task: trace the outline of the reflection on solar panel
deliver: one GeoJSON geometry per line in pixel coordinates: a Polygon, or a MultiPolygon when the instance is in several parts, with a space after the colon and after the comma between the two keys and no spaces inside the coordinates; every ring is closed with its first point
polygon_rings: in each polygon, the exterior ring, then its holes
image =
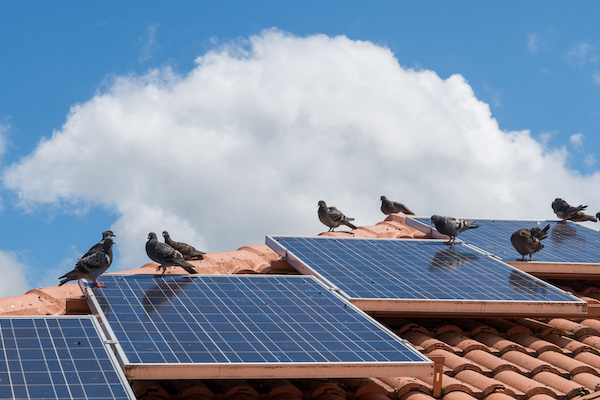
{"type": "Polygon", "coordinates": [[[99,335],[98,324],[91,316],[80,317],[0,317],[0,339],[2,346],[0,350],[0,399],[131,399],[135,398],[113,356],[105,346],[99,335]]]}
{"type": "MultiPolygon", "coordinates": [[[[505,261],[514,261],[522,256],[514,248],[510,241],[511,234],[521,228],[529,229],[535,226],[545,227],[549,223],[551,227],[548,236],[543,242],[546,247],[532,257],[534,262],[555,263],[583,263],[600,264],[600,232],[588,228],[571,222],[563,223],[556,221],[522,220],[500,220],[476,219],[479,227],[462,233],[459,237],[463,241],[495,256],[505,261]]],[[[421,222],[421,230],[428,231],[431,224],[429,218],[406,218],[421,222]]]]}
{"type": "Polygon", "coordinates": [[[369,239],[318,237],[280,237],[267,237],[267,244],[281,255],[287,257],[288,262],[302,273],[316,275],[337,289],[361,309],[368,311],[427,312],[448,314],[454,312],[478,312],[521,315],[575,313],[586,312],[586,303],[567,293],[495,259],[487,256],[461,244],[451,247],[438,240],[369,239]]]}
{"type": "Polygon", "coordinates": [[[111,334],[118,342],[118,351],[128,379],[146,379],[309,377],[403,376],[433,375],[432,363],[408,344],[372,319],[327,289],[312,277],[255,275],[165,276],[161,278],[144,275],[105,275],[106,289],[88,290],[92,307],[99,311],[104,322],[110,326],[111,334]]]}

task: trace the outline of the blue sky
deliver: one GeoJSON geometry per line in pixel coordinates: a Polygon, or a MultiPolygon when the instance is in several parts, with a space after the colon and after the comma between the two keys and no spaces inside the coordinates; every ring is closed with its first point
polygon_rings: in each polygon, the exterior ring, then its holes
{"type": "Polygon", "coordinates": [[[188,241],[207,252],[232,250],[244,245],[263,243],[265,234],[317,234],[323,230],[316,217],[316,203],[322,197],[357,219],[358,226],[379,223],[378,200],[381,193],[404,202],[421,214],[445,213],[465,216],[551,218],[550,202],[556,196],[600,210],[600,195],[597,186],[600,73],[600,36],[596,20],[600,7],[591,1],[572,4],[553,2],[448,2],[426,3],[390,2],[257,2],[52,2],[0,2],[0,132],[3,144],[0,225],[0,248],[20,284],[0,289],[0,295],[21,294],[24,288],[52,284],[110,227],[117,233],[116,269],[136,268],[147,261],[143,248],[148,230],[170,229],[175,240],[188,241]],[[189,148],[190,138],[175,143],[188,159],[210,160],[203,164],[175,163],[179,169],[202,169],[207,173],[174,186],[156,184],[134,165],[146,165],[146,171],[169,169],[178,152],[163,154],[156,149],[168,145],[183,123],[172,123],[183,108],[215,119],[190,137],[205,138],[189,148]],[[325,117],[310,108],[313,97],[301,92],[308,84],[283,90],[256,102],[245,102],[246,96],[261,96],[260,85],[291,81],[313,67],[324,81],[307,80],[332,91],[329,105],[372,111],[352,126],[345,119],[343,111],[333,108],[325,117]],[[311,131],[333,132],[331,141],[351,150],[338,159],[319,158],[307,147],[295,166],[280,168],[288,158],[273,155],[280,149],[293,152],[302,147],[304,121],[310,121],[311,131]],[[136,115],[153,95],[166,103],[138,121],[145,122],[155,115],[155,146],[145,148],[143,132],[126,139],[138,120],[113,115],[136,115]],[[255,85],[236,75],[235,86],[215,86],[252,61],[265,71],[283,51],[278,69],[258,78],[255,85]],[[468,176],[480,162],[492,171],[510,170],[510,165],[532,164],[500,185],[496,177],[468,176]],[[378,140],[397,140],[399,152],[389,154],[368,144],[378,140]],[[202,94],[185,89],[195,72],[213,76],[201,82],[202,94]],[[227,105],[207,111],[211,100],[230,88],[227,105]],[[447,139],[448,134],[458,137],[446,146],[451,155],[425,149],[447,139]],[[339,187],[313,177],[326,169],[339,178],[339,187]],[[411,104],[422,93],[423,106],[402,117],[402,104],[411,104]],[[288,109],[292,118],[277,125],[268,119],[273,106],[280,118],[288,109]],[[461,127],[481,126],[481,133],[459,139],[461,127]],[[65,159],[89,151],[95,154],[71,164],[59,157],[63,150],[65,159]],[[466,124],[451,120],[463,99],[466,124]],[[215,205],[222,198],[240,198],[223,210],[215,205]],[[465,161],[474,142],[482,159],[465,161]],[[376,165],[404,171],[386,178],[376,165]],[[247,153],[229,152],[228,143],[246,145],[247,153]],[[415,166],[440,162],[440,168],[429,173],[415,166]],[[382,101],[380,108],[360,106],[367,99],[382,101]],[[39,155],[41,140],[56,157],[39,155]],[[508,164],[487,165],[497,158],[516,158],[508,164]],[[370,180],[373,173],[377,181],[361,185],[350,178],[370,180]],[[305,165],[318,165],[315,171],[303,176],[305,165]],[[150,182],[151,192],[135,187],[141,182],[150,182]],[[357,65],[356,79],[343,73],[357,65]],[[389,136],[366,132],[377,126],[389,136]],[[412,135],[428,135],[428,142],[417,141],[412,135]],[[160,113],[180,101],[183,107],[160,113]],[[406,87],[392,64],[407,78],[406,87]],[[206,54],[220,55],[212,65],[206,54]],[[98,126],[92,138],[80,138],[98,126]],[[131,165],[120,153],[131,152],[131,165]],[[278,188],[288,188],[280,198],[278,188]],[[64,171],[81,172],[73,177],[64,171]],[[456,128],[443,130],[451,122],[456,128]],[[448,79],[458,74],[463,80],[448,79]]]}

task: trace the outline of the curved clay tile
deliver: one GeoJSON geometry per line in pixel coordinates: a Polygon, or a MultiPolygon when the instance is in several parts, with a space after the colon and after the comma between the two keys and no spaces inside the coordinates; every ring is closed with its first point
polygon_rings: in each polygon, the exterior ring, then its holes
{"type": "Polygon", "coordinates": [[[400,400],[434,400],[434,398],[427,394],[422,392],[416,391],[411,391],[398,398],[400,400]]]}
{"type": "Polygon", "coordinates": [[[569,372],[571,376],[573,376],[579,373],[586,372],[594,374],[598,372],[592,367],[582,362],[567,356],[563,354],[552,351],[548,351],[538,355],[538,359],[551,363],[553,365],[563,369],[569,372]]]}
{"type": "Polygon", "coordinates": [[[529,349],[533,350],[536,354],[540,354],[545,352],[552,351],[562,353],[562,349],[556,345],[528,334],[521,333],[517,333],[508,337],[508,339],[518,343],[529,349]]]}
{"type": "Polygon", "coordinates": [[[426,354],[436,349],[443,349],[450,352],[454,352],[454,349],[450,346],[442,341],[425,334],[420,331],[411,330],[403,333],[402,337],[410,342],[414,346],[423,350],[426,354]]]}
{"type": "Polygon", "coordinates": [[[465,355],[465,358],[469,359],[477,363],[485,368],[484,372],[489,371],[492,376],[502,371],[508,370],[512,370],[519,373],[523,374],[527,374],[529,371],[519,366],[501,358],[487,352],[479,350],[474,350],[465,355]]]}
{"type": "Polygon", "coordinates": [[[448,331],[443,333],[438,336],[438,338],[451,346],[456,347],[460,349],[465,353],[476,349],[486,351],[491,351],[488,347],[481,343],[477,341],[460,334],[453,332],[448,331]]]}
{"type": "Polygon", "coordinates": [[[495,378],[506,385],[508,389],[513,389],[518,399],[520,393],[524,394],[526,398],[540,394],[544,394],[556,398],[557,396],[553,389],[543,384],[512,371],[502,371],[495,376],[495,378]]]}
{"type": "Polygon", "coordinates": [[[434,335],[437,336],[447,332],[453,332],[457,333],[461,335],[465,335],[461,328],[453,324],[444,324],[435,329],[434,335]]]}
{"type": "Polygon", "coordinates": [[[483,398],[483,400],[514,400],[515,397],[512,396],[505,393],[501,393],[497,392],[498,393],[493,393],[483,398]]]}
{"type": "Polygon", "coordinates": [[[548,321],[549,324],[565,331],[575,336],[575,339],[585,335],[593,335],[600,336],[600,332],[594,328],[569,320],[561,318],[556,318],[548,321]]]}
{"type": "Polygon", "coordinates": [[[345,397],[339,396],[338,394],[327,392],[326,392],[312,398],[312,400],[344,400],[347,398],[345,397]]]}
{"type": "MultiPolygon", "coordinates": [[[[454,378],[444,374],[442,381],[442,395],[455,391],[464,392],[474,397],[479,397],[483,392],[478,388],[460,380],[454,378]]],[[[422,377],[421,379],[425,382],[431,385],[433,384],[433,377],[422,377]]]]}
{"type": "Polygon", "coordinates": [[[543,394],[537,394],[532,396],[527,400],[553,400],[556,398],[554,397],[549,395],[543,394]]]}
{"type": "Polygon", "coordinates": [[[579,338],[579,342],[580,341],[596,349],[600,350],[600,336],[590,335],[588,336],[584,336],[579,338]]]}
{"type": "Polygon", "coordinates": [[[209,387],[215,394],[222,393],[222,395],[217,397],[227,400],[250,400],[257,399],[259,395],[258,391],[251,386],[247,381],[231,379],[233,380],[216,380],[210,381],[210,385],[209,387]]]}
{"type": "MultiPolygon", "coordinates": [[[[369,394],[374,394],[383,395],[385,399],[389,397],[388,390],[381,386],[380,382],[367,378],[362,379],[344,379],[339,381],[342,385],[347,391],[352,391],[354,397],[360,397],[365,396],[369,394]]],[[[373,397],[374,399],[377,397],[373,397]]]]}
{"type": "Polygon", "coordinates": [[[556,393],[560,396],[561,392],[569,399],[576,396],[580,396],[584,395],[589,394],[589,390],[582,385],[575,382],[556,375],[550,372],[541,372],[535,375],[533,379],[546,385],[553,388],[556,393]]]}
{"type": "Polygon", "coordinates": [[[175,386],[179,394],[178,399],[185,400],[214,400],[214,393],[205,385],[200,381],[194,380],[192,381],[182,381],[178,382],[175,386]]]}
{"type": "Polygon", "coordinates": [[[370,392],[359,396],[355,397],[356,400],[388,400],[390,399],[388,395],[384,395],[380,393],[374,392],[370,392]]]}
{"type": "Polygon", "coordinates": [[[460,318],[453,321],[463,332],[467,332],[467,336],[473,336],[483,332],[492,333],[490,334],[499,335],[498,331],[494,328],[469,318],[460,318]]]}
{"type": "Polygon", "coordinates": [[[548,371],[560,375],[569,376],[568,372],[549,363],[518,351],[511,351],[502,355],[501,358],[521,367],[527,371],[529,371],[528,375],[533,376],[538,373],[544,371],[548,371]]]}
{"type": "Polygon", "coordinates": [[[311,399],[315,399],[320,398],[321,400],[334,399],[345,399],[348,397],[346,391],[333,382],[318,380],[298,380],[293,382],[297,387],[311,399]]]}
{"type": "Polygon", "coordinates": [[[596,391],[600,390],[600,377],[587,373],[580,373],[571,378],[572,380],[586,387],[591,391],[596,391]]]}
{"type": "Polygon", "coordinates": [[[579,361],[589,365],[595,368],[596,372],[592,374],[600,376],[600,355],[594,353],[588,352],[580,352],[574,356],[575,359],[579,361]]]}
{"type": "Polygon", "coordinates": [[[581,352],[592,352],[600,355],[600,351],[594,348],[579,341],[563,336],[556,334],[551,334],[549,335],[543,336],[543,339],[555,344],[563,349],[563,352],[572,356],[581,352]]]}
{"type": "Polygon", "coordinates": [[[548,324],[541,321],[529,318],[521,318],[515,321],[516,323],[529,329],[537,335],[542,337],[553,333],[565,335],[568,333],[556,327],[548,324]]]}
{"type": "Polygon", "coordinates": [[[510,340],[501,337],[491,333],[483,332],[474,336],[474,340],[475,339],[484,344],[492,349],[494,349],[501,354],[511,351],[519,351],[523,353],[528,353],[529,351],[523,346],[510,340]]]}
{"type": "Polygon", "coordinates": [[[170,399],[170,395],[168,393],[158,382],[152,381],[134,381],[131,385],[133,392],[137,399],[142,400],[165,400],[170,399]]]}
{"type": "Polygon", "coordinates": [[[523,333],[532,334],[532,332],[526,327],[510,321],[504,319],[496,318],[485,318],[482,322],[494,328],[499,332],[504,333],[507,337],[517,333],[523,333]]]}
{"type": "Polygon", "coordinates": [[[600,320],[596,319],[586,319],[582,321],[581,320],[581,324],[595,329],[598,331],[600,331],[600,320]]]}
{"type": "Polygon", "coordinates": [[[443,400],[475,400],[475,398],[471,396],[466,393],[458,391],[454,391],[447,394],[442,397],[443,400]]]}
{"type": "Polygon", "coordinates": [[[472,361],[468,359],[446,351],[441,349],[437,349],[427,354],[430,355],[437,355],[445,357],[444,363],[444,367],[449,369],[452,376],[456,375],[457,373],[467,369],[474,371],[478,373],[484,373],[484,368],[472,361]]]}
{"type": "Polygon", "coordinates": [[[261,399],[268,400],[302,400],[303,394],[300,390],[286,379],[273,379],[271,380],[262,380],[254,381],[256,387],[260,387],[261,399]],[[261,394],[266,392],[266,394],[261,394]]]}
{"type": "Polygon", "coordinates": [[[491,378],[485,376],[474,371],[465,370],[460,372],[456,376],[456,378],[473,386],[481,390],[481,394],[477,393],[477,397],[486,396],[492,393],[497,392],[505,392],[505,387],[503,383],[491,378]]]}
{"type": "MultiPolygon", "coordinates": [[[[428,394],[432,393],[432,385],[415,378],[407,377],[382,377],[377,378],[395,390],[397,396],[400,397],[406,394],[414,392],[420,392],[428,394]]],[[[443,379],[447,378],[444,375],[443,379]]]]}

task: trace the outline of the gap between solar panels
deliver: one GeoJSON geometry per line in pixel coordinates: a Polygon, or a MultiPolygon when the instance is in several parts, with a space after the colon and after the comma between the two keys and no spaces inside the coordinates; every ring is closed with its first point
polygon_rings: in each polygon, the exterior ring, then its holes
{"type": "MultiPolygon", "coordinates": [[[[525,220],[503,219],[476,219],[479,228],[462,232],[459,239],[463,242],[495,257],[523,271],[544,279],[600,279],[600,232],[572,222],[560,222],[556,220],[525,220]],[[510,240],[511,234],[521,228],[529,229],[535,226],[542,228],[550,224],[550,230],[547,238],[541,242],[546,246],[540,252],[533,254],[533,261],[521,262],[516,260],[521,256],[513,247],[510,240]]],[[[430,219],[425,217],[407,217],[405,221],[408,225],[436,238],[446,238],[432,227],[430,219]]]]}
{"type": "Polygon", "coordinates": [[[568,293],[462,243],[451,246],[444,245],[443,240],[342,238],[324,237],[268,236],[265,243],[301,273],[316,276],[334,290],[364,311],[374,315],[387,315],[433,317],[488,317],[492,316],[511,317],[582,316],[587,313],[587,303],[568,293]]]}
{"type": "Polygon", "coordinates": [[[161,278],[150,275],[106,274],[102,277],[107,288],[86,288],[90,308],[98,317],[108,338],[113,340],[117,356],[128,380],[169,379],[216,379],[329,378],[400,376],[433,376],[434,364],[407,342],[326,287],[315,278],[306,276],[246,275],[167,275],[161,278]]]}

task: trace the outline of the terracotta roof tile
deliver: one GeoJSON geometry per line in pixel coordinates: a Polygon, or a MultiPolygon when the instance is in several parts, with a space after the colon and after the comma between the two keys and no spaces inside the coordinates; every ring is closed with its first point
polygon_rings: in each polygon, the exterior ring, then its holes
{"type": "Polygon", "coordinates": [[[544,337],[545,336],[554,333],[561,335],[565,335],[568,333],[556,327],[551,325],[547,323],[529,318],[521,318],[515,321],[515,322],[522,326],[527,328],[531,330],[531,332],[536,334],[536,336],[544,337]]]}
{"type": "Polygon", "coordinates": [[[578,339],[580,341],[598,350],[600,350],[600,336],[590,335],[588,336],[583,336],[578,339]]]}
{"type": "MultiPolygon", "coordinates": [[[[402,396],[397,398],[400,400],[430,400],[435,399],[429,395],[425,393],[416,391],[417,392],[414,391],[406,393],[402,396]]],[[[471,400],[473,399],[469,399],[467,400],[471,400]]]]}
{"type": "Polygon", "coordinates": [[[600,331],[600,320],[596,319],[586,319],[580,322],[583,325],[591,327],[597,330],[598,331],[600,331]]]}
{"type": "Polygon", "coordinates": [[[560,375],[569,376],[569,372],[561,368],[558,368],[550,363],[518,351],[511,351],[502,355],[501,358],[521,367],[527,371],[529,371],[529,376],[533,376],[538,373],[544,371],[552,372],[560,375]]]}
{"type": "Polygon", "coordinates": [[[311,399],[345,399],[348,397],[347,392],[334,382],[321,380],[293,380],[292,383],[296,386],[311,399]]]}
{"type": "Polygon", "coordinates": [[[201,381],[195,380],[190,382],[186,381],[181,381],[176,384],[177,390],[179,394],[180,392],[179,399],[184,400],[212,400],[214,397],[214,393],[205,385],[201,381]]]}
{"type": "Polygon", "coordinates": [[[453,321],[456,326],[460,327],[463,333],[466,332],[469,336],[473,336],[478,334],[484,332],[490,333],[495,335],[499,335],[498,331],[494,328],[475,320],[467,318],[463,318],[461,319],[457,319],[453,321]]]}
{"type": "MultiPolygon", "coordinates": [[[[354,397],[360,397],[365,396],[370,394],[372,395],[376,394],[380,396],[385,396],[382,398],[388,398],[389,393],[386,388],[382,387],[379,381],[371,379],[366,378],[362,379],[348,379],[340,380],[345,390],[352,392],[354,397]]],[[[380,398],[376,396],[371,398],[380,398]]]]}
{"type": "Polygon", "coordinates": [[[548,351],[538,355],[538,359],[548,362],[555,366],[559,367],[569,372],[571,376],[573,376],[579,373],[585,372],[593,374],[599,373],[592,367],[582,362],[567,356],[563,354],[552,351],[548,351]]]}
{"type": "Polygon", "coordinates": [[[487,318],[483,320],[483,323],[495,328],[499,332],[503,332],[506,336],[510,336],[519,333],[532,334],[530,329],[522,325],[509,321],[505,319],[493,318],[487,318]]]}
{"type": "Polygon", "coordinates": [[[484,372],[485,371],[490,371],[490,375],[495,375],[499,372],[507,370],[512,370],[519,373],[523,374],[527,374],[529,371],[519,366],[497,356],[484,351],[478,350],[474,350],[465,355],[465,357],[477,363],[485,368],[484,372]]]}
{"type": "Polygon", "coordinates": [[[491,378],[485,376],[474,371],[468,370],[463,370],[456,375],[456,378],[471,385],[481,390],[481,394],[477,393],[477,397],[480,398],[488,395],[495,392],[505,392],[505,387],[503,383],[491,378]]]}
{"type": "Polygon", "coordinates": [[[466,393],[458,391],[454,391],[447,394],[442,397],[443,400],[474,400],[475,398],[466,393]]]}
{"type": "Polygon", "coordinates": [[[505,393],[501,393],[497,392],[495,393],[493,393],[483,398],[483,400],[514,400],[514,397],[509,395],[505,393]]]}
{"type": "MultiPolygon", "coordinates": [[[[442,381],[442,395],[455,391],[459,391],[464,392],[472,396],[477,398],[481,397],[483,391],[480,389],[468,383],[462,381],[458,379],[445,375],[442,381]]],[[[434,384],[433,383],[433,377],[422,377],[421,379],[430,385],[434,384]]],[[[483,374],[479,376],[484,377],[483,374]]]]}
{"type": "Polygon", "coordinates": [[[137,399],[142,400],[166,400],[170,399],[170,395],[168,393],[159,383],[152,381],[147,382],[145,381],[137,381],[131,383],[132,389],[137,399]]]}
{"type": "Polygon", "coordinates": [[[536,354],[540,354],[549,351],[553,351],[561,353],[563,352],[559,346],[536,337],[529,334],[521,333],[515,333],[507,338],[522,345],[527,348],[533,350],[536,354]]]}
{"type": "MultiPolygon", "coordinates": [[[[406,377],[381,377],[380,380],[395,390],[397,397],[401,397],[409,393],[418,392],[426,393],[427,394],[431,394],[433,386],[426,382],[420,380],[416,378],[406,377]]],[[[446,378],[444,375],[444,379],[446,378]]]]}
{"type": "Polygon", "coordinates": [[[543,339],[555,344],[563,349],[563,353],[572,355],[577,354],[583,351],[597,353],[595,354],[600,354],[600,351],[594,348],[579,341],[563,336],[554,333],[544,336],[543,339]]]}
{"type": "Polygon", "coordinates": [[[548,321],[549,324],[565,331],[571,334],[576,338],[586,335],[593,335],[600,336],[600,332],[597,330],[591,327],[577,323],[573,321],[561,318],[556,318],[548,321]]]}
{"type": "Polygon", "coordinates": [[[512,389],[518,398],[520,392],[527,398],[539,394],[544,394],[555,398],[558,396],[553,389],[541,383],[526,377],[514,371],[501,371],[494,377],[505,384],[507,389],[512,389]]]}
{"type": "Polygon", "coordinates": [[[553,400],[555,397],[544,394],[536,394],[532,396],[527,400],[553,400]]]}
{"type": "MultiPolygon", "coordinates": [[[[481,374],[491,374],[491,370],[478,364],[475,362],[468,359],[469,358],[462,357],[444,350],[436,349],[427,355],[439,355],[445,357],[445,365],[443,366],[449,370],[445,372],[453,376],[460,372],[464,370],[472,370],[477,372],[481,374]]],[[[479,349],[474,351],[480,351],[479,349]]]]}
{"type": "Polygon", "coordinates": [[[596,391],[600,390],[600,377],[598,376],[587,373],[580,373],[571,378],[572,380],[584,386],[591,391],[596,391]]]}
{"type": "Polygon", "coordinates": [[[597,370],[592,374],[596,375],[600,375],[600,355],[590,352],[580,352],[573,357],[577,360],[593,367],[597,370]]]}
{"type": "Polygon", "coordinates": [[[259,393],[260,400],[302,400],[303,394],[301,390],[299,389],[286,379],[274,379],[270,380],[258,380],[252,382],[259,393]]]}
{"type": "Polygon", "coordinates": [[[460,334],[452,331],[447,331],[437,336],[438,338],[453,347],[461,349],[465,353],[469,352],[476,349],[486,351],[490,351],[489,347],[482,343],[460,334]]]}
{"type": "Polygon", "coordinates": [[[546,385],[554,389],[555,392],[558,396],[565,395],[567,399],[577,396],[585,395],[589,393],[589,390],[582,385],[570,380],[564,378],[550,372],[540,372],[533,377],[533,379],[546,385]]]}
{"type": "Polygon", "coordinates": [[[420,331],[411,330],[403,333],[401,336],[410,342],[414,346],[418,349],[423,351],[426,354],[436,349],[443,349],[450,352],[454,352],[456,350],[451,346],[447,344],[442,341],[425,334],[420,331]]]}
{"type": "Polygon", "coordinates": [[[495,350],[501,354],[511,351],[519,351],[523,353],[534,353],[534,351],[523,346],[510,340],[501,337],[491,333],[483,332],[474,336],[475,339],[489,347],[490,351],[495,350]]]}

